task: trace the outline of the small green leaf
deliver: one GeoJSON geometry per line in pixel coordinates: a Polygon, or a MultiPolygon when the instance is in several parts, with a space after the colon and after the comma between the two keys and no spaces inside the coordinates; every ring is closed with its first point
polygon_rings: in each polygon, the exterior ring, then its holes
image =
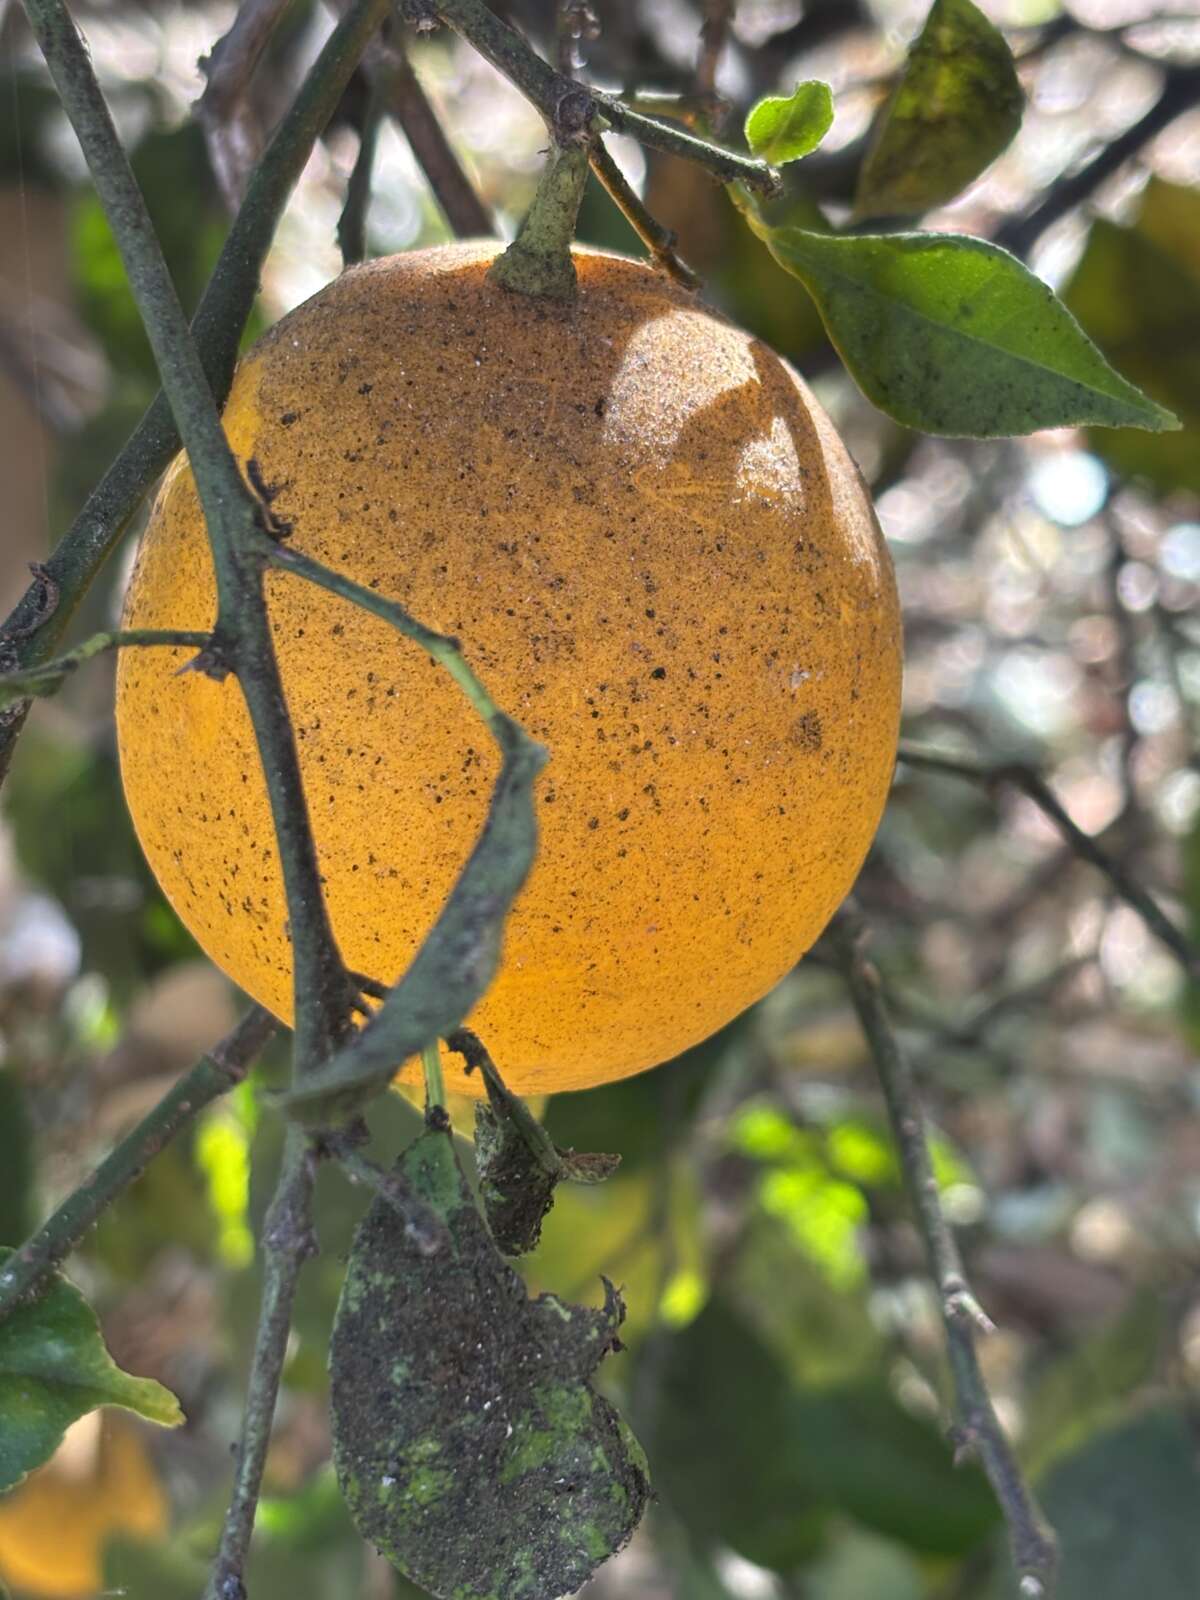
{"type": "Polygon", "coordinates": [[[794,228],[772,230],[741,195],[736,200],[777,261],[802,280],[815,300],[830,338],[856,382],[878,407],[901,424],[935,435],[998,438],[1065,426],[1137,427],[1157,431],[1179,427],[1177,420],[1112,369],[1053,291],[1006,251],[978,238],[950,234],[826,235],[794,228]]]}
{"type": "Polygon", "coordinates": [[[460,877],[415,958],[370,1022],[323,1068],[307,1076],[301,1086],[280,1097],[280,1103],[304,1119],[324,1122],[344,1119],[368,1097],[386,1087],[400,1065],[430,1043],[456,1028],[489,986],[498,964],[505,917],[533,862],[537,835],[532,786],[546,759],[546,752],[508,718],[498,715],[493,728],[504,755],[485,824],[460,877]]]}
{"type": "Polygon", "coordinates": [[[746,118],[744,131],[747,143],[755,157],[780,167],[808,155],[820,145],[833,122],[833,98],[828,84],[814,80],[798,84],[789,97],[765,97],[753,107],[746,118]]]}
{"type": "Polygon", "coordinates": [[[442,1247],[421,1246],[384,1199],[373,1203],[357,1232],[338,1309],[330,1355],[334,1461],[340,1487],[357,1527],[400,1571],[440,1600],[547,1600],[574,1591],[633,1534],[649,1495],[644,1456],[625,1423],[589,1381],[615,1344],[624,1306],[609,1284],[603,1310],[570,1305],[549,1294],[529,1299],[520,1280],[497,1253],[471,1197],[448,1133],[427,1131],[401,1155],[396,1176],[438,1213],[449,1233],[442,1247]]]}
{"type": "MultiPolygon", "coordinates": [[[[175,1395],[154,1380],[134,1378],[117,1367],[105,1347],[96,1315],[77,1288],[56,1273],[39,1299],[19,1306],[0,1325],[0,1492],[6,1492],[53,1455],[68,1426],[84,1414],[104,1405],[120,1406],[163,1426],[177,1426],[185,1420],[175,1395]]],[[[0,1250],[0,1283],[3,1263],[14,1253],[7,1249],[0,1250]]]]}
{"type": "Polygon", "coordinates": [[[951,199],[971,182],[1008,146],[1019,127],[1025,102],[1013,59],[1003,36],[970,0],[934,0],[923,28],[912,47],[904,72],[881,112],[860,171],[855,209],[858,217],[918,214],[951,199]]]}

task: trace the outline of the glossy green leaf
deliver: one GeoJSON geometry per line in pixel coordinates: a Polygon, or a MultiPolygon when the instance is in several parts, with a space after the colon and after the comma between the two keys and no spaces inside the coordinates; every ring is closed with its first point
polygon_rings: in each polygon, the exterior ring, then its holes
{"type": "Polygon", "coordinates": [[[1084,254],[1064,294],[1067,305],[1086,323],[1106,355],[1183,420],[1182,432],[1154,437],[1130,432],[1096,435],[1092,446],[1117,472],[1142,476],[1161,490],[1200,492],[1200,242],[1200,192],[1154,179],[1148,186],[1134,223],[1121,226],[1102,218],[1093,222],[1084,254]]]}
{"type": "Polygon", "coordinates": [[[763,98],[749,112],[744,127],[746,141],[754,155],[772,165],[781,166],[805,157],[819,146],[831,126],[834,114],[832,92],[827,84],[815,80],[799,83],[790,96],[775,96],[763,98]]]}
{"type": "Polygon", "coordinates": [[[934,0],[923,28],[912,47],[902,75],[877,120],[859,176],[855,210],[858,216],[915,215],[948,201],[974,180],[1009,144],[1020,125],[1024,101],[1013,58],[1002,34],[970,0],[934,0]]]}
{"type": "Polygon", "coordinates": [[[488,987],[498,964],[505,917],[533,862],[537,836],[532,786],[546,759],[546,752],[507,717],[499,716],[494,729],[504,755],[485,824],[460,877],[414,960],[370,1022],[323,1068],[307,1076],[302,1086],[281,1097],[283,1103],[306,1119],[337,1120],[351,1113],[363,1099],[387,1087],[399,1065],[458,1026],[488,987]]]}
{"type": "MultiPolygon", "coordinates": [[[[0,1493],[8,1490],[52,1456],[68,1426],[86,1413],[105,1405],[120,1406],[163,1426],[175,1426],[185,1421],[175,1395],[153,1380],[133,1377],[117,1367],[106,1349],[94,1311],[74,1286],[57,1274],[41,1298],[18,1307],[0,1325],[0,1493]]],[[[3,1279],[3,1264],[13,1252],[0,1249],[0,1283],[3,1279]]]]}
{"type": "Polygon", "coordinates": [[[906,426],[944,436],[999,437],[1026,434],[1040,429],[1087,424],[1160,430],[1179,426],[1177,420],[1114,371],[1050,288],[1004,250],[973,237],[945,234],[830,236],[798,229],[772,230],[742,201],[751,224],[779,262],[802,280],[817,304],[830,337],[857,384],[879,408],[906,426]]]}
{"type": "Polygon", "coordinates": [[[422,1243],[383,1197],[371,1205],[356,1236],[338,1309],[330,1355],[335,1469],[343,1493],[359,1531],[405,1574],[441,1600],[551,1600],[576,1589],[632,1535],[647,1501],[648,1483],[642,1450],[612,1406],[593,1389],[591,1379],[616,1340],[624,1306],[610,1284],[601,1310],[572,1305],[550,1294],[530,1299],[513,1269],[500,1257],[474,1204],[448,1133],[430,1131],[405,1150],[395,1172],[402,1185],[435,1211],[447,1231],[442,1241],[422,1243]]]}

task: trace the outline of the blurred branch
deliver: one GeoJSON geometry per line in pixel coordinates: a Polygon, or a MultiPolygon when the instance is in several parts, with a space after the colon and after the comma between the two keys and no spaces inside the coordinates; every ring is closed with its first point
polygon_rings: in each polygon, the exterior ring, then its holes
{"type": "Polygon", "coordinates": [[[366,222],[371,194],[371,182],[381,120],[385,112],[390,86],[386,78],[380,74],[372,82],[359,127],[359,148],[347,185],[344,203],[337,226],[337,238],[344,268],[363,262],[366,256],[366,222]]]}
{"type": "Polygon", "coordinates": [[[842,973],[872,1055],[885,1098],[906,1184],[938,1294],[954,1386],[957,1425],[953,1433],[957,1459],[971,1453],[979,1458],[1004,1514],[1021,1593],[1031,1600],[1047,1600],[1053,1593],[1057,1560],[1057,1540],[1041,1514],[996,1416],[980,1367],[975,1342],[977,1333],[993,1331],[965,1278],[957,1246],[942,1211],[927,1140],[925,1116],[909,1064],[900,1051],[881,994],[879,975],[863,953],[868,929],[852,905],[836,915],[823,938],[842,973]]]}
{"type": "Polygon", "coordinates": [[[316,1158],[303,1131],[288,1125],[281,1174],[264,1222],[262,1238],[264,1285],[237,1454],[233,1494],[224,1522],[218,1552],[208,1579],[204,1600],[245,1600],[244,1569],[252,1533],[291,1324],[293,1302],[301,1267],[318,1250],[311,1217],[316,1158]]]}
{"type": "Polygon", "coordinates": [[[467,176],[426,96],[407,52],[398,39],[389,42],[382,53],[388,63],[380,70],[389,71],[392,91],[390,108],[454,233],[461,238],[494,237],[496,232],[494,221],[467,176]]]}
{"type": "Polygon", "coordinates": [[[292,0],[242,0],[233,25],[199,64],[208,82],[194,110],[205,134],[213,169],[230,212],[235,214],[242,200],[246,178],[261,150],[261,130],[254,125],[246,91],[259,59],[292,0]]]}
{"type": "Polygon", "coordinates": [[[706,98],[715,97],[717,71],[736,8],[736,0],[706,0],[704,20],[701,27],[700,46],[694,78],[694,87],[697,95],[706,98]]]}
{"type": "Polygon", "coordinates": [[[1033,769],[1018,763],[1000,763],[991,765],[966,758],[948,756],[901,743],[898,759],[911,767],[958,777],[980,784],[989,791],[1008,784],[1027,796],[1057,828],[1072,852],[1105,875],[1116,895],[1140,915],[1150,930],[1170,952],[1189,978],[1200,976],[1200,956],[1187,935],[1166,914],[1120,859],[1108,855],[1074,822],[1043,777],[1033,769]]]}
{"type": "MultiPolygon", "coordinates": [[[[261,268],[287,200],[318,136],[327,124],[369,40],[390,8],[390,0],[357,0],[326,43],[253,174],[246,195],[193,320],[193,330],[212,392],[220,402],[228,393],[241,336],[258,291],[261,268]]],[[[49,656],[65,632],[72,615],[116,545],[145,494],[179,448],[180,436],[168,400],[160,394],[0,630],[0,658],[11,668],[29,668],[49,656]]],[[[19,705],[0,711],[0,780],[2,784],[28,707],[19,705]]]]}
{"type": "Polygon", "coordinates": [[[66,1258],[119,1195],[139,1177],[151,1159],[164,1149],[206,1106],[241,1082],[277,1027],[276,1020],[260,1007],[254,1007],[233,1031],[200,1060],[126,1136],[83,1184],[67,1197],[45,1224],[11,1256],[0,1279],[0,1322],[20,1302],[35,1293],[44,1278],[66,1258]]]}
{"type": "Polygon", "coordinates": [[[1018,255],[1025,256],[1043,233],[1069,211],[1088,199],[1101,184],[1177,118],[1200,100],[1200,65],[1166,66],[1160,96],[1137,121],[1106,145],[1080,171],[1057,180],[1039,204],[1024,215],[1007,220],[994,234],[994,242],[1018,255]]]}
{"type": "Polygon", "coordinates": [[[590,148],[590,159],[592,170],[616,205],[650,252],[657,266],[685,288],[693,290],[700,288],[701,279],[676,252],[677,234],[657,221],[650,213],[609,152],[602,139],[598,137],[590,148]]]}
{"type": "Polygon", "coordinates": [[[141,630],[99,632],[65,654],[23,671],[5,672],[0,665],[0,709],[16,699],[54,694],[61,688],[65,679],[90,659],[111,650],[130,647],[194,647],[202,649],[211,643],[211,635],[206,632],[187,630],[141,630]]]}

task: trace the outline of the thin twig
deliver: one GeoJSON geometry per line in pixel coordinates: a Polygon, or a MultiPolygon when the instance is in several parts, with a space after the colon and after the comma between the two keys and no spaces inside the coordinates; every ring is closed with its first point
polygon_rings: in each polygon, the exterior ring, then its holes
{"type": "Polygon", "coordinates": [[[460,238],[489,238],[497,235],[494,221],[464,170],[424,92],[412,63],[399,38],[386,45],[387,65],[379,70],[390,71],[391,89],[390,108],[430,186],[434,196],[453,232],[460,238]]]}
{"type": "Polygon", "coordinates": [[[263,507],[245,482],[225,436],[208,380],[141,195],[93,70],[89,53],[62,0],[26,0],[26,10],[64,109],[75,130],[113,234],[193,471],[205,518],[216,577],[218,612],[207,669],[215,676],[235,671],[254,729],[273,817],[291,932],[297,1070],[305,1073],[326,1060],[349,1030],[351,990],[329,921],[305,799],[295,736],[287,710],[265,606],[262,563],[253,552],[263,507]]]}
{"type": "Polygon", "coordinates": [[[701,27],[699,52],[694,77],[695,92],[700,97],[710,99],[716,96],[716,75],[736,7],[736,0],[707,0],[704,20],[701,27]]]}
{"type": "Polygon", "coordinates": [[[247,176],[261,151],[261,130],[254,125],[247,99],[248,85],[263,52],[292,0],[243,0],[231,26],[200,65],[208,82],[194,110],[206,136],[213,169],[229,210],[235,213],[241,203],[247,176]]]}
{"type": "Polygon", "coordinates": [[[210,1103],[240,1082],[277,1027],[276,1020],[260,1007],[254,1007],[236,1028],[200,1060],[119,1143],[84,1183],[74,1190],[37,1232],[10,1257],[0,1278],[0,1320],[37,1290],[44,1278],[66,1258],[119,1195],[139,1177],[151,1159],[163,1149],[210,1103]]]}
{"type": "Polygon", "coordinates": [[[305,1134],[292,1124],[288,1126],[280,1177],[263,1226],[263,1292],[237,1453],[233,1493],[223,1525],[218,1552],[209,1576],[203,1600],[245,1600],[244,1576],[291,1323],[293,1302],[301,1267],[317,1250],[312,1221],[312,1196],[316,1161],[305,1134]]]}
{"type": "Polygon", "coordinates": [[[699,275],[676,253],[677,234],[654,218],[616,163],[600,137],[591,146],[589,154],[593,172],[649,251],[658,266],[683,287],[693,290],[701,286],[699,275]]]}
{"type": "Polygon", "coordinates": [[[1032,1600],[1046,1600],[1053,1594],[1058,1545],[1023,1477],[1011,1447],[999,1423],[979,1364],[975,1338],[993,1328],[967,1284],[956,1243],[943,1214],[928,1145],[925,1118],[910,1066],[898,1047],[881,993],[879,976],[864,954],[865,923],[856,910],[844,907],[827,929],[825,941],[844,976],[883,1090],[904,1176],[939,1299],[955,1393],[957,1455],[974,1454],[980,1460],[1003,1512],[1022,1594],[1032,1600]]]}
{"type": "MultiPolygon", "coordinates": [[[[391,0],[355,0],[320,53],[251,178],[244,203],[228,235],[192,324],[212,392],[220,403],[228,393],[242,333],[258,292],[261,268],[286,202],[319,134],[327,124],[369,40],[390,8],[391,0]]],[[[11,668],[27,668],[48,657],[61,640],[76,609],[120,539],[131,516],[181,444],[179,433],[166,397],[160,393],[0,630],[0,655],[11,668]]],[[[0,784],[6,774],[28,707],[25,703],[0,711],[0,784]]]]}
{"type": "Polygon", "coordinates": [[[337,239],[344,266],[348,267],[362,262],[366,256],[366,224],[371,194],[371,182],[381,122],[389,96],[389,84],[382,75],[372,81],[359,132],[359,148],[347,185],[344,203],[337,226],[337,239]]]}
{"type": "Polygon", "coordinates": [[[23,671],[6,672],[0,669],[0,708],[17,699],[53,694],[62,686],[64,680],[90,659],[112,650],[134,647],[192,647],[203,649],[211,643],[211,633],[190,630],[132,629],[108,631],[93,635],[68,652],[23,671]]]}
{"type": "Polygon", "coordinates": [[[949,756],[902,743],[898,759],[914,768],[943,773],[975,782],[990,790],[1007,785],[1026,795],[1056,827],[1071,851],[1106,877],[1116,895],[1139,914],[1151,932],[1166,947],[1189,978],[1200,977],[1200,955],[1185,932],[1172,921],[1119,857],[1110,856],[1074,822],[1044,778],[1035,769],[1018,763],[987,764],[969,758],[949,756]]]}

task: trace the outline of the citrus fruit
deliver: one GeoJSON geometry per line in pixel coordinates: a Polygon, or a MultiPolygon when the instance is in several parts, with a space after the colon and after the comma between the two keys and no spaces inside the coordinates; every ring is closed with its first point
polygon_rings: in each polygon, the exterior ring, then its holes
{"type": "MultiPolygon", "coordinates": [[[[581,248],[577,300],[553,305],[499,288],[485,274],[499,246],[489,242],[411,252],[352,269],[279,322],[241,362],[224,416],[233,449],[265,493],[284,536],[307,554],[399,601],[426,624],[457,637],[496,701],[551,751],[536,791],[540,854],[508,921],[500,974],[470,1018],[514,1089],[524,1094],[585,1087],[645,1069],[698,1042],[771,988],[812,943],[853,882],[880,819],[896,750],[901,652],[894,578],[866,490],[852,461],[811,392],[780,358],[641,263],[581,248]]],[[[483,823],[499,756],[448,675],[385,623],[291,574],[269,573],[267,598],[334,929],[348,966],[390,983],[402,973],[437,914],[483,823]]],[[[125,790],[143,848],[168,897],[207,953],[247,991],[285,1020],[292,1014],[291,965],[284,899],[266,793],[238,683],[178,672],[189,651],[126,650],[118,675],[118,733],[125,790]]],[[[215,620],[215,585],[193,478],[181,457],[160,489],[127,594],[125,627],[204,629],[215,620]]],[[[447,1055],[448,1086],[480,1090],[447,1055]]]]}

